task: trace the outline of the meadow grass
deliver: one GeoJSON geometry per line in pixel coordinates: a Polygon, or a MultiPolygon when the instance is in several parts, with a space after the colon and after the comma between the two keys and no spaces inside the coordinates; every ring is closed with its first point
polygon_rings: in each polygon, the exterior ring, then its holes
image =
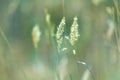
{"type": "MultiPolygon", "coordinates": [[[[27,24],[32,24],[30,28],[28,27],[29,31],[27,36],[29,36],[30,42],[29,40],[25,42],[24,41],[20,43],[22,46],[10,42],[9,39],[11,36],[6,36],[6,34],[8,35],[7,30],[3,30],[1,26],[0,27],[0,33],[1,37],[3,40],[7,45],[6,47],[3,43],[0,47],[5,46],[9,54],[5,54],[9,57],[3,56],[5,52],[0,52],[2,59],[0,59],[2,67],[0,70],[5,69],[2,71],[6,73],[3,74],[5,78],[0,78],[2,80],[36,80],[78,80],[76,79],[83,80],[118,80],[120,79],[119,75],[120,71],[119,66],[120,55],[119,57],[120,49],[120,26],[120,15],[119,0],[111,0],[112,2],[109,7],[105,5],[107,4],[103,1],[98,0],[86,1],[80,1],[84,5],[80,5],[79,1],[76,0],[75,3],[71,1],[70,0],[67,4],[66,2],[68,1],[61,0],[60,5],[61,3],[60,8],[62,8],[60,12],[56,13],[56,15],[51,14],[51,11],[49,7],[42,9],[38,7],[38,2],[40,1],[34,3],[27,1],[29,2],[22,3],[21,1],[21,5],[24,4],[24,6],[29,5],[30,9],[28,7],[28,13],[27,11],[21,14],[22,16],[21,20],[25,20],[24,16],[28,15],[30,16],[34,14],[35,15],[33,17],[37,15],[42,16],[44,15],[43,19],[36,17],[38,18],[32,18],[30,22],[24,21],[19,24],[25,24],[22,26],[27,26],[29,25],[27,24]],[[34,56],[34,58],[29,58],[34,60],[33,61],[28,59],[29,55],[30,56],[34,56]],[[4,67],[10,68],[8,70],[3,68],[4,67]],[[43,11],[43,15],[38,13],[42,12],[40,11],[43,11]],[[58,15],[62,15],[59,20],[58,15]],[[15,52],[19,50],[19,55],[15,52]],[[25,47],[29,49],[28,50],[24,50],[25,47]],[[37,4],[37,6],[33,7],[32,5],[34,5],[37,4]],[[14,72],[9,71],[11,68],[14,72]],[[36,8],[38,9],[36,10],[30,10],[36,8]],[[20,61],[16,58],[21,58],[20,61]],[[10,78],[10,74],[12,75],[11,79],[10,78]],[[71,13],[68,13],[70,9],[71,13]],[[33,13],[33,14],[29,14],[29,12],[33,13]],[[23,54],[21,50],[23,50],[24,54],[23,54]],[[107,11],[104,10],[106,7],[107,11]],[[75,13],[78,11],[80,13],[75,13]],[[30,47],[26,45],[31,45],[30,47]],[[22,64],[25,62],[27,64],[22,64]],[[75,15],[78,14],[77,16],[75,15]],[[44,23],[41,22],[43,21],[44,23]]],[[[2,77],[2,73],[1,71],[1,75],[0,77],[2,77]]],[[[58,8],[56,7],[55,11],[58,8]]],[[[22,30],[24,31],[24,27],[23,28],[22,30]]],[[[23,38],[26,39],[26,37],[23,38]]],[[[110,1],[105,1],[108,2],[110,1]]],[[[22,36],[22,31],[21,34],[22,36]]]]}

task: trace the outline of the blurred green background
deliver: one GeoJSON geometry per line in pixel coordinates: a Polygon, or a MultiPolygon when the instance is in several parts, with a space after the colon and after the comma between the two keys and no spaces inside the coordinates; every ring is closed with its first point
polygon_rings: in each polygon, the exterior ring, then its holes
{"type": "Polygon", "coordinates": [[[119,22],[120,16],[120,0],[0,0],[0,80],[93,80],[95,77],[95,80],[120,80],[120,20],[119,22]],[[78,19],[78,28],[80,36],[74,46],[70,45],[69,41],[64,38],[63,41],[62,48],[67,48],[66,52],[58,52],[57,48],[57,44],[55,36],[58,27],[62,19],[64,16],[66,20],[66,24],[63,36],[68,36],[70,33],[70,28],[73,22],[73,19],[76,15],[78,19]],[[37,49],[34,46],[32,34],[33,27],[37,24],[38,25],[41,33],[40,40],[37,49]],[[87,64],[88,68],[83,64],[78,64],[77,61],[82,61],[87,64]],[[46,21],[46,17],[50,14],[50,24],[46,21]],[[73,52],[74,48],[76,50],[76,54],[74,56],[73,52]],[[58,58],[59,56],[60,54],[60,58],[58,58]],[[51,34],[52,31],[52,36],[51,34]],[[86,71],[89,70],[91,71],[86,71]]]}

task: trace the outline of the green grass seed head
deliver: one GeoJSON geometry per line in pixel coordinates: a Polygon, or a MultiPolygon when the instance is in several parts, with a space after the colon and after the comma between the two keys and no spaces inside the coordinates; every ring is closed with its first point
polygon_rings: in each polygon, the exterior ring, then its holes
{"type": "Polygon", "coordinates": [[[39,25],[36,24],[33,28],[32,31],[32,36],[34,47],[37,48],[38,47],[38,43],[40,40],[41,33],[39,29],[39,25]]]}
{"type": "Polygon", "coordinates": [[[77,22],[78,18],[76,17],[74,17],[74,19],[73,23],[71,27],[70,38],[69,38],[71,45],[74,45],[76,41],[77,41],[79,36],[80,36],[78,30],[78,23],[77,22]]]}
{"type": "Polygon", "coordinates": [[[59,49],[62,43],[63,37],[62,36],[64,31],[65,23],[65,18],[64,16],[60,23],[57,29],[56,38],[58,46],[59,49]]]}

